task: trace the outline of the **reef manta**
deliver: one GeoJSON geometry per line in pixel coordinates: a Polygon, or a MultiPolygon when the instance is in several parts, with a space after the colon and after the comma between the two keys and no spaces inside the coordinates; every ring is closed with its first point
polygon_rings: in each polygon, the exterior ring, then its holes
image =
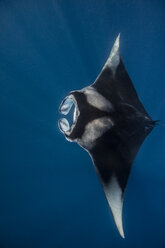
{"type": "Polygon", "coordinates": [[[119,34],[114,44],[109,57],[108,58],[99,75],[93,84],[80,90],[70,92],[68,96],[61,103],[59,110],[62,114],[67,115],[74,104],[73,124],[70,126],[68,121],[64,118],[60,119],[58,124],[60,129],[64,134],[67,140],[76,142],[89,153],[103,188],[104,192],[112,213],[116,225],[120,234],[124,239],[124,234],[122,220],[122,213],[124,194],[132,164],[141,145],[144,140],[154,127],[155,123],[147,113],[139,99],[135,89],[127,72],[122,61],[119,50],[119,44],[120,34],[119,34]]]}

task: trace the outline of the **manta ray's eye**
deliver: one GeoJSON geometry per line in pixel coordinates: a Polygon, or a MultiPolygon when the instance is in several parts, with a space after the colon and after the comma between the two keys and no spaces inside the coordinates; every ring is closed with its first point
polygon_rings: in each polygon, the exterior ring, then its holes
{"type": "Polygon", "coordinates": [[[67,119],[65,118],[61,118],[63,119],[59,120],[59,127],[62,132],[65,133],[71,130],[73,125],[77,120],[78,116],[78,111],[74,101],[73,102],[72,98],[68,97],[64,99],[60,106],[59,111],[61,114],[66,115],[67,115],[67,119]]]}

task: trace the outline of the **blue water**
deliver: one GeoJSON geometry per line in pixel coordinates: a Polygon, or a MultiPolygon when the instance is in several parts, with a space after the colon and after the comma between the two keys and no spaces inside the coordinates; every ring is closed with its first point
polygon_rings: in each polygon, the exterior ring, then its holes
{"type": "Polygon", "coordinates": [[[119,247],[124,248],[140,248],[146,247],[165,248],[165,127],[156,127],[146,139],[139,152],[131,172],[125,196],[123,218],[126,240],[121,239],[114,223],[107,203],[90,158],[86,152],[75,144],[66,141],[63,135],[58,129],[57,122],[60,117],[58,110],[59,105],[63,99],[71,90],[80,89],[92,83],[98,75],[108,56],[113,43],[119,32],[121,33],[120,48],[121,54],[128,72],[146,109],[153,119],[165,124],[165,32],[165,2],[161,0],[153,1],[145,0],[67,0],[0,0],[0,152],[0,248],[107,248],[119,247]]]}

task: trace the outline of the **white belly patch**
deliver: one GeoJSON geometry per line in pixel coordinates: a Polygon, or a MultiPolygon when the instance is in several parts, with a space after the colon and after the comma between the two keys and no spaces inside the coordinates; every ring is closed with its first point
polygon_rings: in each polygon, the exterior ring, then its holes
{"type": "Polygon", "coordinates": [[[114,125],[112,121],[109,117],[104,117],[93,120],[86,125],[85,130],[80,140],[79,138],[77,141],[79,144],[80,145],[85,148],[90,149],[93,147],[94,147],[96,139],[98,139],[100,137],[114,125]]]}
{"type": "Polygon", "coordinates": [[[88,103],[94,107],[98,108],[100,110],[110,112],[113,110],[113,105],[103,96],[99,93],[91,86],[87,87],[83,89],[82,90],[82,91],[85,95],[88,103]]]}

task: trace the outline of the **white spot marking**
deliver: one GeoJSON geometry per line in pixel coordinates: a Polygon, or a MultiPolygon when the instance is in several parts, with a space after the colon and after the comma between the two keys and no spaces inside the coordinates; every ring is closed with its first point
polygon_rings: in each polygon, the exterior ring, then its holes
{"type": "Polygon", "coordinates": [[[108,112],[112,111],[113,107],[113,105],[103,96],[99,93],[91,86],[87,87],[83,89],[82,90],[82,91],[85,95],[87,99],[87,102],[94,107],[98,108],[100,110],[104,111],[108,111],[108,112]]]}
{"type": "Polygon", "coordinates": [[[107,117],[101,117],[103,118],[99,118],[92,121],[86,125],[85,130],[82,136],[82,138],[77,140],[78,144],[83,147],[89,149],[91,149],[95,144],[96,139],[100,137],[113,126],[113,123],[111,119],[107,117]]]}
{"type": "Polygon", "coordinates": [[[103,186],[107,200],[112,212],[114,219],[116,225],[121,236],[124,238],[124,234],[122,220],[122,212],[123,204],[122,191],[119,185],[115,176],[113,176],[108,187],[105,185],[103,185],[103,186]]]}

